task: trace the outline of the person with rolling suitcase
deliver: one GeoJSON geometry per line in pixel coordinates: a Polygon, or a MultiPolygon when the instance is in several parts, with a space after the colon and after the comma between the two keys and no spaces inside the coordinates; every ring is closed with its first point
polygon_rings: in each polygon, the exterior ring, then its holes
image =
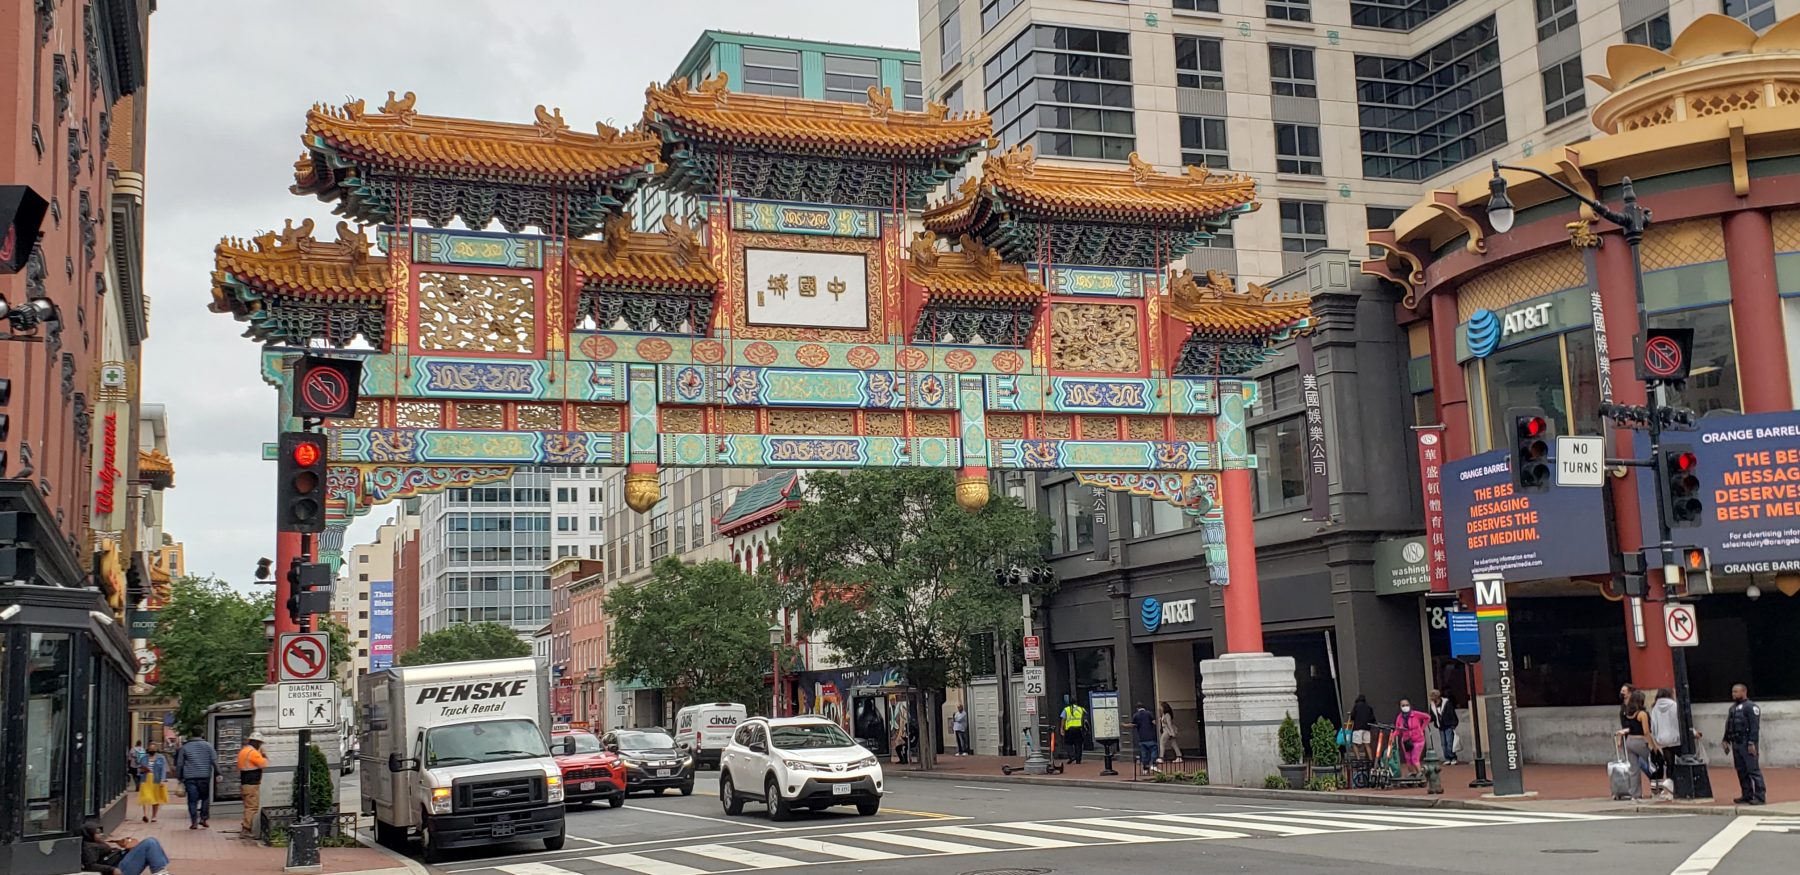
{"type": "MultiPolygon", "coordinates": [[[[1628,760],[1627,769],[1628,797],[1635,800],[1641,798],[1640,782],[1636,775],[1631,773],[1633,766],[1647,778],[1653,775],[1654,769],[1652,762],[1655,746],[1651,733],[1649,712],[1645,704],[1645,694],[1640,690],[1633,690],[1628,698],[1622,718],[1623,726],[1615,735],[1622,756],[1628,760]]],[[[1611,780],[1615,800],[1619,797],[1619,780],[1615,775],[1611,780]]],[[[1613,773],[1617,765],[1617,761],[1609,765],[1609,776],[1613,773]]]]}

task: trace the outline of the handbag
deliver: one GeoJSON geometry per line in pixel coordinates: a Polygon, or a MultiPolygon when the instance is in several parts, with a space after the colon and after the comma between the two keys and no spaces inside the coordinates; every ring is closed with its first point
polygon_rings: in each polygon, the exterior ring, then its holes
{"type": "Polygon", "coordinates": [[[1352,737],[1352,731],[1347,727],[1339,729],[1336,735],[1336,742],[1337,746],[1342,747],[1350,745],[1352,737]]]}

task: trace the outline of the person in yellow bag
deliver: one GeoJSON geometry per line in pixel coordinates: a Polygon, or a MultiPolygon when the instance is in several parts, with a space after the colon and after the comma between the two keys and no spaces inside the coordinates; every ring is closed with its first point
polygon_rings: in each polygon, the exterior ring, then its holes
{"type": "Polygon", "coordinates": [[[1064,744],[1067,745],[1069,762],[1076,764],[1081,764],[1087,736],[1087,712],[1083,707],[1074,703],[1069,695],[1065,694],[1063,700],[1065,705],[1061,712],[1061,727],[1064,744]]]}

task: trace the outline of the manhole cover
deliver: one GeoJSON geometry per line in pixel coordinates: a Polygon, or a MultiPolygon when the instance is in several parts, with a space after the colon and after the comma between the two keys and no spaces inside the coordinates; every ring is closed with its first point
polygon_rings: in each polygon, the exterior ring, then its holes
{"type": "Polygon", "coordinates": [[[1541,853],[1558,854],[1591,854],[1598,853],[1598,849],[1564,848],[1557,849],[1543,849],[1541,853]]]}
{"type": "Polygon", "coordinates": [[[1045,875],[1053,870],[1040,868],[1003,868],[999,869],[978,870],[962,873],[962,875],[1045,875]]]}

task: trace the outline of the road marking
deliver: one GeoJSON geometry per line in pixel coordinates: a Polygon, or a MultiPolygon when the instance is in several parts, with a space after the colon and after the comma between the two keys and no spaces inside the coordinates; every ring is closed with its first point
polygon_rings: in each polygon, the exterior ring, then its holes
{"type": "MultiPolygon", "coordinates": [[[[960,826],[930,827],[932,833],[1039,849],[1063,848],[1079,846],[1081,843],[1030,835],[1020,835],[1003,832],[996,829],[960,826]]],[[[1006,824],[1011,827],[1017,824],[1006,824]]]]}
{"type": "Polygon", "coordinates": [[[935,840],[914,835],[903,835],[877,831],[849,833],[845,837],[910,848],[916,848],[941,854],[967,854],[984,852],[992,849],[969,845],[935,840]]]}
{"type": "Polygon", "coordinates": [[[1288,822],[1311,826],[1337,827],[1336,831],[1389,831],[1412,827],[1409,825],[1399,825],[1388,823],[1370,823],[1347,820],[1335,820],[1330,817],[1308,813],[1280,814],[1270,812],[1259,814],[1221,814],[1215,816],[1225,819],[1250,819],[1254,821],[1249,826],[1259,829],[1265,827],[1263,821],[1288,822]]]}
{"type": "Polygon", "coordinates": [[[1072,807],[1078,809],[1128,814],[1156,814],[1161,812],[1155,810],[1114,808],[1098,806],[1077,805],[1072,807]]]}
{"type": "Polygon", "coordinates": [[[1236,829],[1252,829],[1287,836],[1318,835],[1331,833],[1337,830],[1322,829],[1284,824],[1247,823],[1226,819],[1235,815],[1204,816],[1177,814],[1152,815],[1148,819],[1204,826],[1221,827],[1236,829]]]}
{"type": "Polygon", "coordinates": [[[1751,832],[1755,830],[1762,818],[1750,816],[1740,816],[1731,820],[1717,833],[1674,869],[1671,875],[1707,875],[1751,832]]]}
{"type": "Polygon", "coordinates": [[[1155,823],[1147,823],[1137,820],[1102,818],[1087,818],[1071,821],[1070,823],[1101,825],[1123,829],[1179,835],[1191,839],[1234,839],[1249,838],[1248,833],[1155,823]]]}
{"type": "Polygon", "coordinates": [[[573,841],[583,842],[600,847],[612,847],[611,843],[575,835],[566,835],[566,838],[573,841]]]}
{"type": "Polygon", "coordinates": [[[956,787],[963,789],[1008,793],[1013,792],[1013,789],[973,785],[953,785],[956,787]]]}
{"type": "Polygon", "coordinates": [[[496,866],[496,868],[511,875],[572,875],[569,869],[553,865],[540,863],[521,863],[496,866]]]}
{"type": "Polygon", "coordinates": [[[1329,812],[1330,818],[1342,820],[1365,820],[1444,827],[1483,824],[1493,824],[1497,825],[1537,823],[1542,821],[1528,814],[1512,814],[1498,813],[1401,811],[1383,812],[1329,812]]]}
{"type": "MultiPolygon", "coordinates": [[[[758,824],[743,823],[737,825],[757,827],[755,829],[614,843],[605,847],[615,850],[637,849],[664,850],[655,846],[671,845],[691,841],[715,841],[734,838],[747,840],[751,837],[765,835],[768,827],[758,824]]],[[[779,830],[788,834],[854,827],[857,822],[848,818],[835,818],[831,821],[804,825],[792,825],[779,830]]],[[[566,849],[561,851],[534,851],[511,855],[505,859],[522,860],[546,857],[554,857],[564,860],[584,859],[582,849],[566,849]]],[[[443,871],[457,873],[482,872],[496,867],[492,862],[465,861],[460,864],[452,864],[436,867],[443,871]]],[[[912,818],[866,822],[887,829],[903,827],[908,824],[933,822],[939,819],[912,818]]],[[[949,816],[940,819],[971,820],[969,816],[949,816]]]]}
{"type": "Polygon", "coordinates": [[[637,872],[647,875],[708,875],[705,870],[628,853],[585,857],[587,860],[605,865],[637,872]]]}
{"type": "Polygon", "coordinates": [[[895,814],[912,817],[936,820],[939,819],[954,819],[958,816],[948,814],[892,808],[883,808],[881,813],[895,814]]]}
{"type": "Polygon", "coordinates": [[[779,868],[802,865],[807,861],[753,851],[739,846],[718,844],[701,844],[679,847],[679,851],[757,869],[779,868]]]}
{"type": "Polygon", "coordinates": [[[812,838],[790,837],[780,837],[757,840],[761,844],[770,844],[821,855],[832,856],[855,861],[874,861],[900,858],[902,855],[879,850],[850,845],[827,842],[812,838]]]}
{"type": "Polygon", "coordinates": [[[1012,823],[1005,825],[1010,828],[1054,833],[1060,835],[1069,835],[1094,839],[1117,844],[1164,841],[1160,838],[1113,831],[1106,831],[1070,825],[1069,820],[1050,823],[1012,823]]]}
{"type": "Polygon", "coordinates": [[[768,831],[781,831],[781,827],[763,824],[751,823],[727,818],[671,811],[654,808],[639,807],[627,807],[619,810],[648,813],[725,823],[730,825],[768,831]]]}

